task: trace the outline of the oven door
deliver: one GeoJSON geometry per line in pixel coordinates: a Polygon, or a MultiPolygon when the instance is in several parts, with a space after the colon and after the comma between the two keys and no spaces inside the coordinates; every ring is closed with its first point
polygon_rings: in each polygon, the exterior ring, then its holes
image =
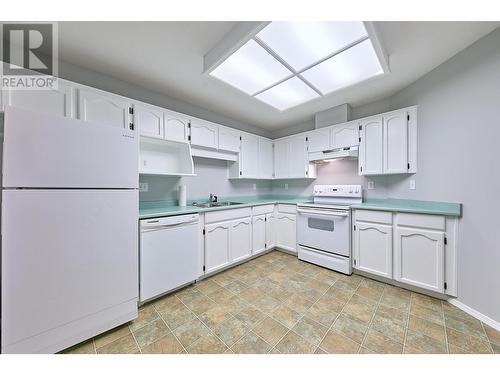
{"type": "Polygon", "coordinates": [[[350,210],[342,210],[311,208],[312,207],[304,208],[299,207],[297,210],[297,232],[298,244],[304,246],[347,257],[350,256],[350,210]]]}

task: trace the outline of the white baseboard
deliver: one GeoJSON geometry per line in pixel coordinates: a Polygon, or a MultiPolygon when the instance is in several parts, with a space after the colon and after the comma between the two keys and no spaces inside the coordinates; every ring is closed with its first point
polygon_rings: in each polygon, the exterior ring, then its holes
{"type": "Polygon", "coordinates": [[[500,323],[470,307],[461,302],[454,298],[449,298],[448,302],[458,308],[469,314],[486,324],[494,328],[498,331],[500,331],[500,323]]]}

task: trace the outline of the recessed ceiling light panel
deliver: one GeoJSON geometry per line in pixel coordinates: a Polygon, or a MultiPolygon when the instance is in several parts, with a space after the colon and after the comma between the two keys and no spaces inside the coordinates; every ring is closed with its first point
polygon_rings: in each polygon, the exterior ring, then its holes
{"type": "Polygon", "coordinates": [[[352,47],[305,71],[301,75],[315,87],[319,89],[324,94],[332,92],[357,83],[372,77],[383,73],[383,70],[372,45],[371,41],[368,39],[352,47]]]}
{"type": "Polygon", "coordinates": [[[284,110],[295,106],[313,99],[319,97],[319,94],[307,85],[300,79],[296,77],[293,77],[255,96],[258,99],[280,110],[284,110]]]}
{"type": "Polygon", "coordinates": [[[362,22],[339,22],[272,22],[257,34],[257,38],[261,40],[274,51],[285,61],[297,71],[305,68],[319,61],[359,40],[368,36],[365,28],[362,22]]]}
{"type": "Polygon", "coordinates": [[[250,40],[217,67],[210,74],[245,92],[250,95],[252,95],[292,75],[292,72],[283,65],[263,48],[253,40],[250,40]]]}

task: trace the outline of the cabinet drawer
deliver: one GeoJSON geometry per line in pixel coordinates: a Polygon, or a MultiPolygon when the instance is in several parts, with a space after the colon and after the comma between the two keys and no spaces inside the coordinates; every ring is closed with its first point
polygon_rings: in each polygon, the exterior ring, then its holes
{"type": "Polygon", "coordinates": [[[419,214],[407,213],[398,213],[396,216],[396,222],[398,226],[407,226],[425,228],[439,230],[445,230],[445,217],[438,215],[419,214]]]}
{"type": "Polygon", "coordinates": [[[212,212],[205,212],[205,223],[219,222],[224,221],[231,220],[243,217],[250,217],[252,213],[251,207],[247,207],[249,208],[244,208],[224,210],[212,212]]]}
{"type": "Polygon", "coordinates": [[[355,221],[362,221],[379,223],[386,224],[392,224],[392,212],[381,211],[361,210],[355,210],[355,221]]]}
{"type": "Polygon", "coordinates": [[[296,205],[294,204],[278,204],[278,211],[281,213],[287,213],[296,214],[296,205]]]}
{"type": "Polygon", "coordinates": [[[259,215],[266,214],[274,212],[274,209],[275,205],[273,204],[267,204],[269,205],[264,205],[256,206],[252,207],[252,212],[254,216],[259,215]]]}

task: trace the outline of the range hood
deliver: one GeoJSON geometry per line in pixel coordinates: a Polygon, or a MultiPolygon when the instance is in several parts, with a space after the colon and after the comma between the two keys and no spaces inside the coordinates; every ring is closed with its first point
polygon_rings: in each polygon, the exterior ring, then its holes
{"type": "Polygon", "coordinates": [[[316,152],[312,152],[308,154],[309,158],[309,161],[314,162],[320,162],[338,159],[358,159],[358,146],[352,146],[343,148],[328,150],[316,152]]]}

